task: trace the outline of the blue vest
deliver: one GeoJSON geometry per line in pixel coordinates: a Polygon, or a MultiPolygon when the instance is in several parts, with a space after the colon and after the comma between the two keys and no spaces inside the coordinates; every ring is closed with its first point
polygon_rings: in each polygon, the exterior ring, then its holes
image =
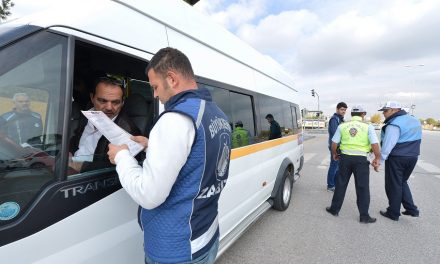
{"type": "Polygon", "coordinates": [[[207,89],[198,89],[180,93],[172,97],[165,105],[165,111],[159,117],[169,112],[177,112],[189,117],[193,121],[196,132],[194,142],[187,160],[180,172],[165,202],[153,210],[141,209],[141,221],[144,232],[144,249],[147,255],[154,261],[170,263],[189,261],[195,259],[208,251],[219,236],[218,221],[218,202],[220,194],[227,181],[229,169],[231,142],[231,128],[226,116],[212,100],[207,89]]]}
{"type": "Polygon", "coordinates": [[[0,116],[0,130],[13,140],[18,144],[28,143],[32,145],[36,145],[41,144],[40,138],[42,135],[43,128],[40,114],[31,111],[23,113],[20,113],[15,111],[11,111],[4,114],[0,116]]]}
{"type": "MultiPolygon", "coordinates": [[[[397,143],[389,155],[392,156],[416,156],[420,155],[420,149],[422,133],[421,125],[419,120],[412,116],[408,114],[404,114],[402,115],[398,115],[390,120],[385,126],[392,125],[399,127],[400,131],[400,135],[397,143]]],[[[380,134],[383,141],[384,136],[384,133],[380,134]]]]}

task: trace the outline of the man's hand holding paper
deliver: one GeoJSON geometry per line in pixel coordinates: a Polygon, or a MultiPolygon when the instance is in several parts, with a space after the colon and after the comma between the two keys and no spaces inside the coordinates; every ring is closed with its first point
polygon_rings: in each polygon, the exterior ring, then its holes
{"type": "Polygon", "coordinates": [[[132,135],[127,132],[123,129],[117,125],[105,114],[101,111],[81,111],[93,125],[114,145],[125,145],[128,150],[132,156],[135,156],[141,151],[145,148],[142,144],[137,143],[136,141],[132,140],[132,135]]]}

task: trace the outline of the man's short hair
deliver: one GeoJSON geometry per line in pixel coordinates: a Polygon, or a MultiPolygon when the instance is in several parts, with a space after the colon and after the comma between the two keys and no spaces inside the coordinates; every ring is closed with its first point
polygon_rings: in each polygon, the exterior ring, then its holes
{"type": "Polygon", "coordinates": [[[268,119],[268,118],[273,119],[274,118],[272,114],[267,114],[265,118],[268,119]]]}
{"type": "Polygon", "coordinates": [[[91,92],[94,96],[96,92],[96,86],[97,88],[98,84],[103,83],[109,85],[113,85],[117,86],[122,89],[123,94],[122,98],[125,98],[125,85],[126,87],[125,81],[123,78],[115,77],[110,75],[106,75],[106,76],[97,77],[92,88],[91,92]]]}
{"type": "Polygon", "coordinates": [[[236,128],[237,127],[243,127],[243,122],[239,120],[235,123],[236,128]]]}
{"type": "Polygon", "coordinates": [[[29,98],[29,96],[25,93],[15,93],[12,98],[12,99],[15,103],[17,99],[19,97],[25,97],[29,98]]]}
{"type": "Polygon", "coordinates": [[[336,107],[337,109],[344,108],[348,108],[346,103],[344,102],[339,102],[336,107]]]}
{"type": "Polygon", "coordinates": [[[182,74],[185,78],[190,79],[194,79],[194,73],[190,62],[187,56],[183,53],[175,48],[167,47],[168,48],[163,48],[158,51],[153,57],[149,63],[146,69],[146,74],[151,69],[153,69],[155,73],[164,77],[169,70],[173,70],[182,74]]]}

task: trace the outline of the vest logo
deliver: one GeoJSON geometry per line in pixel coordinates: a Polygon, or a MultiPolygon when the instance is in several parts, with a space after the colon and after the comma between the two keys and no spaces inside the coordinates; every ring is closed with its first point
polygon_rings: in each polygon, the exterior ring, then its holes
{"type": "Polygon", "coordinates": [[[219,138],[220,140],[219,146],[220,146],[218,155],[217,156],[216,177],[218,181],[220,181],[224,179],[227,175],[228,170],[229,166],[230,156],[230,135],[227,133],[222,133],[219,138]]]}
{"type": "Polygon", "coordinates": [[[350,128],[349,132],[351,136],[351,137],[355,137],[357,133],[358,132],[356,128],[352,127],[353,128],[350,128]]]}
{"type": "Polygon", "coordinates": [[[226,184],[227,179],[220,181],[215,184],[212,185],[203,189],[199,194],[197,197],[197,199],[207,199],[215,195],[219,195],[225,186],[226,184]]]}
{"type": "Polygon", "coordinates": [[[20,210],[20,205],[15,202],[6,202],[0,205],[0,219],[1,221],[5,221],[10,220],[14,218],[19,214],[20,210]]]}
{"type": "Polygon", "coordinates": [[[215,117],[215,118],[213,121],[211,118],[211,123],[209,124],[209,128],[211,139],[215,137],[217,134],[223,130],[227,130],[227,131],[231,132],[231,126],[228,122],[228,121],[222,118],[215,117]]]}

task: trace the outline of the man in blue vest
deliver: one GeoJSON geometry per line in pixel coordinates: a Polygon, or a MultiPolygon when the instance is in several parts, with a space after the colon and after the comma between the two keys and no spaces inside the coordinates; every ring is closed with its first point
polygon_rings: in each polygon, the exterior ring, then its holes
{"type": "Polygon", "coordinates": [[[363,122],[366,111],[360,106],[354,106],[351,112],[352,120],[339,125],[332,140],[332,155],[334,160],[340,160],[339,169],[339,173],[336,177],[336,184],[331,206],[326,208],[327,213],[337,216],[342,206],[348,184],[352,174],[354,174],[358,209],[360,214],[360,223],[375,223],[376,218],[370,217],[368,212],[370,200],[369,183],[369,162],[367,158],[368,154],[373,151],[375,158],[372,163],[376,171],[380,158],[380,151],[377,137],[373,126],[363,122]],[[337,152],[337,145],[340,144],[341,155],[339,156],[337,152]]]}
{"type": "Polygon", "coordinates": [[[419,216],[419,210],[413,201],[411,191],[407,182],[417,162],[420,151],[422,132],[420,121],[403,110],[398,102],[393,101],[389,101],[378,111],[382,111],[385,118],[384,125],[382,128],[381,139],[382,150],[381,151],[381,162],[385,161],[385,188],[389,203],[389,207],[384,211],[380,211],[381,215],[395,221],[398,221],[400,214],[401,203],[406,210],[401,214],[417,217],[419,216]]]}
{"type": "Polygon", "coordinates": [[[339,165],[339,161],[332,158],[331,151],[332,139],[335,133],[338,126],[343,122],[347,107],[347,103],[341,102],[336,105],[336,111],[329,121],[328,128],[329,137],[328,142],[328,147],[330,151],[330,165],[328,170],[327,179],[327,191],[333,192],[335,188],[335,178],[338,172],[339,165]]]}
{"type": "Polygon", "coordinates": [[[127,192],[141,207],[140,220],[144,234],[144,249],[147,263],[214,263],[218,248],[219,237],[218,200],[228,178],[231,143],[231,127],[226,116],[217,106],[206,89],[198,89],[190,62],[182,52],[173,48],[163,48],[151,60],[146,70],[154,94],[165,106],[165,110],[159,117],[151,131],[149,139],[140,136],[132,138],[146,147],[146,156],[142,168],[129,153],[126,146],[117,146],[110,144],[108,153],[110,161],[115,163],[121,184],[127,192]]]}

